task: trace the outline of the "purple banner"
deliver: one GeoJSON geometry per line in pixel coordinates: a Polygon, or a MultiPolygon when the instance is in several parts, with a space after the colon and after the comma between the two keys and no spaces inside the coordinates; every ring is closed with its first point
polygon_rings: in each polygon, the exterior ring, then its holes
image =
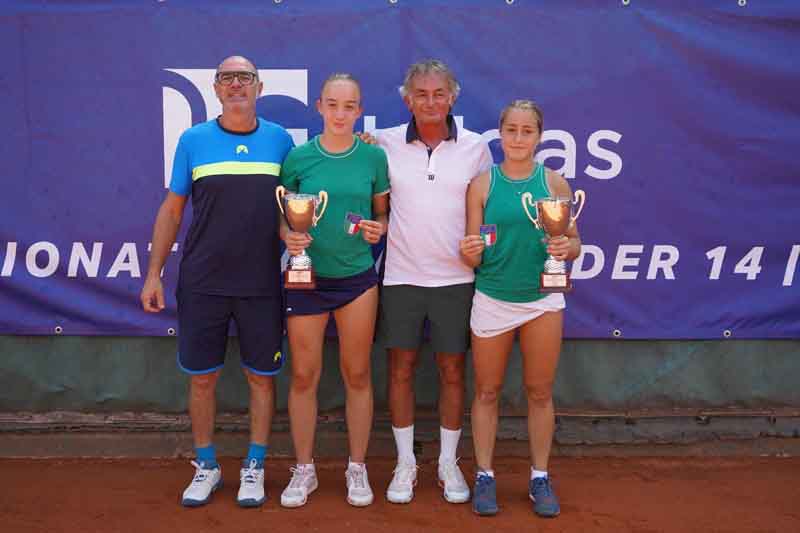
{"type": "Polygon", "coordinates": [[[459,77],[463,91],[453,110],[461,124],[489,138],[498,161],[497,120],[500,109],[515,98],[533,98],[543,107],[545,130],[537,158],[567,177],[573,189],[584,189],[588,199],[579,223],[584,254],[572,264],[573,292],[567,297],[566,336],[581,338],[800,338],[800,208],[800,100],[800,71],[796,57],[800,44],[800,4],[791,0],[766,2],[706,1],[592,1],[488,2],[483,1],[331,2],[94,2],[52,3],[8,1],[0,9],[0,39],[6,63],[0,74],[0,102],[6,127],[0,152],[7,163],[0,203],[0,334],[169,335],[176,327],[174,290],[183,234],[164,270],[169,309],[158,315],[144,314],[138,301],[155,213],[163,197],[177,139],[184,129],[220,113],[212,88],[212,74],[221,58],[235,53],[251,57],[259,67],[266,91],[258,103],[259,114],[286,127],[299,144],[319,132],[322,124],[313,104],[323,80],[334,71],[351,72],[362,81],[364,116],[356,127],[371,130],[408,121],[408,113],[396,90],[408,64],[432,56],[446,61],[459,77]]]}

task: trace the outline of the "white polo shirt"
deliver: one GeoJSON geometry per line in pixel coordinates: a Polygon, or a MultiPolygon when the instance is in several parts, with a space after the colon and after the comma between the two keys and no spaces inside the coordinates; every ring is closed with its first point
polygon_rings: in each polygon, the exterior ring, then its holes
{"type": "Polygon", "coordinates": [[[448,117],[451,135],[429,153],[428,147],[415,136],[416,128],[407,124],[374,132],[378,143],[387,153],[391,186],[389,223],[385,263],[384,285],[408,284],[417,286],[434,287],[474,282],[474,271],[460,259],[459,242],[465,236],[467,187],[473,178],[489,169],[493,161],[488,144],[479,134],[456,126],[452,118],[448,117]]]}

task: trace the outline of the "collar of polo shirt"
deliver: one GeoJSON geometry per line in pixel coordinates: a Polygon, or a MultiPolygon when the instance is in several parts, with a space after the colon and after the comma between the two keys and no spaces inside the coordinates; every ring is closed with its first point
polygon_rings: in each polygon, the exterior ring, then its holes
{"type": "MultiPolygon", "coordinates": [[[[408,127],[406,133],[406,142],[411,143],[416,140],[422,141],[419,136],[416,125],[415,118],[412,116],[408,124],[408,127]]],[[[448,131],[448,136],[443,140],[449,140],[451,139],[457,142],[458,133],[456,124],[454,118],[451,114],[448,114],[446,120],[448,131]]]]}

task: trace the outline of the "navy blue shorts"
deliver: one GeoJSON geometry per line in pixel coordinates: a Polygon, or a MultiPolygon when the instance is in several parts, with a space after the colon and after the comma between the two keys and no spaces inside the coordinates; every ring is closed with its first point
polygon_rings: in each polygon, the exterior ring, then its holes
{"type": "Polygon", "coordinates": [[[377,285],[378,279],[375,269],[371,267],[362,273],[343,278],[332,278],[316,277],[316,288],[312,290],[306,289],[286,289],[286,315],[313,315],[331,312],[348,304],[372,287],[377,285]]]}
{"type": "Polygon", "coordinates": [[[274,375],[280,371],[284,360],[282,349],[283,328],[282,297],[236,297],[201,294],[179,289],[177,295],[179,349],[178,362],[180,368],[191,375],[209,373],[223,367],[231,318],[235,321],[240,345],[241,364],[253,373],[261,375],[274,375]]]}

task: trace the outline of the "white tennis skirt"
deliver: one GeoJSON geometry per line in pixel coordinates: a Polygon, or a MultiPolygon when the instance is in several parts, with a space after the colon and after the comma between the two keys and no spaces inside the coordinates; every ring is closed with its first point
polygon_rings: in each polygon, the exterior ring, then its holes
{"type": "Polygon", "coordinates": [[[563,293],[552,293],[536,301],[520,303],[510,302],[495,299],[477,290],[474,294],[470,322],[471,331],[478,337],[493,337],[510,331],[540,316],[546,312],[556,312],[565,309],[565,299],[563,293]]]}

